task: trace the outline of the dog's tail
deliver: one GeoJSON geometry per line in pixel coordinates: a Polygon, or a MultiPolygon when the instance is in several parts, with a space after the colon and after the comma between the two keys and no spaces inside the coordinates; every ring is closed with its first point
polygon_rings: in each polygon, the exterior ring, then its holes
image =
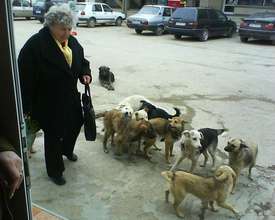
{"type": "Polygon", "coordinates": [[[170,183],[174,182],[175,178],[175,172],[171,171],[165,171],[161,172],[161,175],[170,183]]]}
{"type": "Polygon", "coordinates": [[[226,137],[228,133],[229,130],[225,128],[223,129],[216,129],[217,133],[217,136],[221,135],[222,137],[226,137]]]}
{"type": "Polygon", "coordinates": [[[96,113],[95,116],[96,119],[102,117],[104,117],[107,112],[108,111],[103,111],[105,112],[96,113]]]}
{"type": "Polygon", "coordinates": [[[174,110],[177,112],[171,117],[176,117],[181,115],[181,111],[176,107],[174,107],[174,110]]]}

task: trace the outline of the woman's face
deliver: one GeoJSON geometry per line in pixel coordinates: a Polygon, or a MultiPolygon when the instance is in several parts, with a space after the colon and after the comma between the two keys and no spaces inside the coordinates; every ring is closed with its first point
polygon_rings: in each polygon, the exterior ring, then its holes
{"type": "Polygon", "coordinates": [[[69,37],[71,33],[71,30],[72,28],[59,24],[56,24],[50,27],[51,32],[55,39],[59,41],[61,43],[65,42],[69,37]]]}

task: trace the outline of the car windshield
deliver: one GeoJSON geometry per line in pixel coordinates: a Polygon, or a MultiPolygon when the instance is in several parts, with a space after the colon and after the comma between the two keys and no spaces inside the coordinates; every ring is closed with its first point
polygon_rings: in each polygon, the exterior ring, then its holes
{"type": "Polygon", "coordinates": [[[173,18],[181,18],[185,20],[195,21],[197,17],[197,10],[192,8],[178,8],[172,15],[173,18]]]}
{"type": "Polygon", "coordinates": [[[159,7],[151,6],[144,6],[143,9],[142,7],[138,13],[141,14],[154,14],[154,15],[159,13],[160,9],[159,7]]]}
{"type": "Polygon", "coordinates": [[[43,7],[45,2],[44,0],[39,0],[35,2],[34,5],[34,6],[43,7]]]}

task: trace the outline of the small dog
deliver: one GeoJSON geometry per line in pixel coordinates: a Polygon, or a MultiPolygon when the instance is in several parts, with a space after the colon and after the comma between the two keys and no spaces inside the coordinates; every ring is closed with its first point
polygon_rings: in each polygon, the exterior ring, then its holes
{"type": "MultiPolygon", "coordinates": [[[[156,131],[157,135],[164,139],[165,145],[165,157],[166,163],[170,163],[170,157],[174,155],[172,153],[173,151],[173,146],[176,141],[179,140],[184,130],[184,124],[187,123],[182,117],[177,116],[167,120],[168,119],[158,118],[150,119],[149,121],[155,131],[156,131]]],[[[155,145],[156,139],[157,138],[153,139],[149,139],[145,140],[144,145],[145,143],[144,152],[144,153],[147,158],[151,158],[148,154],[148,152],[149,148],[153,145],[155,145]]]]}
{"type": "Polygon", "coordinates": [[[179,206],[186,196],[189,193],[195,196],[201,200],[202,204],[202,216],[204,216],[204,212],[208,207],[209,204],[212,211],[217,211],[214,206],[214,202],[216,202],[218,206],[229,210],[233,212],[238,219],[240,218],[237,210],[234,209],[230,204],[226,203],[227,196],[231,191],[235,184],[236,175],[232,168],[225,165],[221,165],[215,172],[213,177],[209,177],[207,178],[181,171],[174,172],[170,171],[165,171],[160,174],[168,181],[169,185],[169,189],[165,191],[166,202],[169,202],[169,193],[171,192],[174,198],[174,208],[178,217],[184,217],[184,214],[179,210],[179,206]]]}
{"type": "Polygon", "coordinates": [[[227,131],[229,130],[225,129],[220,129],[202,128],[204,129],[195,130],[187,131],[189,130],[184,131],[183,134],[181,141],[181,154],[177,161],[176,162],[172,167],[170,170],[175,170],[182,160],[186,158],[191,159],[192,163],[190,170],[191,174],[193,172],[196,166],[198,160],[201,153],[204,155],[204,164],[200,166],[206,166],[206,164],[208,160],[208,152],[209,152],[212,158],[212,167],[216,166],[215,165],[215,155],[218,143],[218,136],[222,134],[227,131]]]}
{"type": "Polygon", "coordinates": [[[105,66],[100,66],[99,69],[99,79],[101,86],[102,86],[107,89],[110,90],[114,90],[114,88],[113,84],[115,80],[114,74],[111,72],[109,67],[105,66]]]}
{"type": "Polygon", "coordinates": [[[147,110],[148,118],[149,120],[155,118],[159,118],[170,119],[174,117],[180,116],[181,113],[179,109],[178,108],[174,108],[176,112],[174,115],[171,115],[163,109],[158,107],[157,107],[149,102],[145,100],[141,100],[142,105],[141,105],[140,109],[145,109],[146,112],[147,110]]]}
{"type": "Polygon", "coordinates": [[[140,120],[144,120],[148,121],[148,116],[147,112],[143,109],[135,112],[134,113],[132,116],[132,119],[140,120]]]}
{"type": "Polygon", "coordinates": [[[151,139],[156,137],[156,134],[152,126],[149,122],[150,121],[142,120],[138,120],[132,119],[127,123],[126,127],[122,130],[120,130],[115,137],[115,144],[117,148],[116,154],[121,156],[123,147],[128,147],[128,151],[129,159],[134,151],[132,148],[132,143],[135,142],[139,142],[143,138],[147,139],[147,138],[151,139]]]}
{"type": "Polygon", "coordinates": [[[123,113],[120,111],[116,109],[113,109],[113,110],[105,112],[104,117],[104,130],[103,149],[105,153],[108,153],[109,152],[107,146],[107,142],[110,137],[111,137],[111,145],[114,145],[114,134],[119,132],[123,130],[127,125],[131,118],[128,114],[123,113]]]}
{"type": "Polygon", "coordinates": [[[247,167],[249,167],[249,169],[248,178],[252,180],[251,173],[252,168],[255,166],[258,152],[258,148],[257,144],[253,143],[249,143],[240,139],[229,139],[227,146],[223,149],[229,153],[229,166],[235,171],[237,176],[237,181],[240,174],[241,170],[247,167]]]}

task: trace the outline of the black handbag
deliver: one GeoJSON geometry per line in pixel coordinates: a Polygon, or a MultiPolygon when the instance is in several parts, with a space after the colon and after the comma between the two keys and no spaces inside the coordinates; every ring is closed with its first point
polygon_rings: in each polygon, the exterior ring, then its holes
{"type": "Polygon", "coordinates": [[[84,131],[85,137],[87,141],[95,141],[97,133],[96,130],[96,125],[94,108],[93,108],[91,96],[90,89],[89,85],[85,85],[85,93],[82,94],[82,105],[83,111],[84,127],[84,131]]]}

